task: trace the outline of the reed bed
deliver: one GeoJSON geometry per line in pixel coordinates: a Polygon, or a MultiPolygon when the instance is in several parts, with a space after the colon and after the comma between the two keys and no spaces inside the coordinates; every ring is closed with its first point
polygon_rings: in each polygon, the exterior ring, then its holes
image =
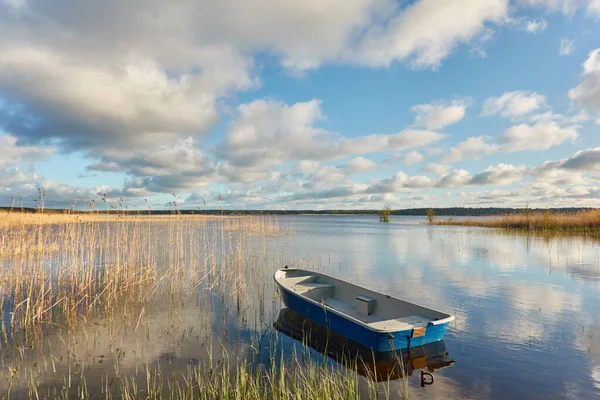
{"type": "Polygon", "coordinates": [[[459,220],[450,219],[445,221],[443,220],[434,220],[427,223],[437,225],[452,225],[496,228],[517,231],[533,232],[551,235],[554,234],[571,234],[595,237],[600,237],[600,210],[590,210],[576,213],[553,213],[549,211],[542,213],[532,213],[510,214],[498,217],[493,217],[472,219],[468,218],[459,220]]]}
{"type": "Polygon", "coordinates": [[[381,387],[363,380],[352,370],[301,358],[284,359],[262,342],[263,337],[272,337],[272,322],[279,305],[270,274],[290,257],[267,250],[268,238],[289,232],[291,227],[281,227],[276,216],[235,217],[106,215],[40,214],[6,213],[0,216],[0,398],[59,398],[190,399],[194,398],[273,399],[304,398],[309,399],[375,397],[382,398],[381,387]],[[256,354],[264,351],[268,350],[267,362],[256,362],[256,354]]]}
{"type": "Polygon", "coordinates": [[[52,213],[44,212],[20,212],[0,211],[0,226],[33,225],[60,224],[87,223],[110,222],[141,222],[139,221],[151,222],[178,221],[208,219],[213,220],[223,217],[199,213],[191,215],[145,214],[119,213],[117,212],[107,213],[100,211],[85,211],[52,213]]]}

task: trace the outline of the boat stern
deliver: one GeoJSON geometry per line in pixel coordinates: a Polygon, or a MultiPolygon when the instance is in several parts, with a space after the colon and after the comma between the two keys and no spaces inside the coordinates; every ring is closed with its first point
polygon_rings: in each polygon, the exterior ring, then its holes
{"type": "Polygon", "coordinates": [[[430,323],[426,326],[422,328],[416,328],[403,331],[384,333],[380,333],[378,336],[377,351],[382,352],[413,348],[440,341],[443,339],[449,322],[440,321],[438,324],[430,323]]]}

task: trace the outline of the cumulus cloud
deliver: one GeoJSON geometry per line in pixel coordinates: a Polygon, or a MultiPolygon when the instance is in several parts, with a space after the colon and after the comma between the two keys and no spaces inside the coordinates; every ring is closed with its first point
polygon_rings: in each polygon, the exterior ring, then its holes
{"type": "MultiPolygon", "coordinates": [[[[479,52],[496,27],[510,24],[509,0],[444,0],[421,0],[406,2],[367,0],[339,0],[296,2],[265,0],[207,2],[150,0],[83,2],[75,0],[3,2],[0,43],[0,126],[11,135],[0,136],[0,170],[6,174],[7,168],[24,179],[58,189],[59,185],[23,172],[21,163],[49,158],[56,152],[76,152],[89,160],[88,171],[120,171],[129,176],[121,189],[101,188],[111,193],[135,196],[168,191],[206,191],[210,182],[233,184],[240,199],[255,199],[265,194],[246,186],[276,181],[278,186],[298,190],[298,184],[323,196],[366,192],[365,186],[352,183],[346,175],[374,171],[374,162],[360,155],[408,150],[406,163],[422,162],[421,149],[444,138],[438,131],[465,118],[466,103],[458,101],[414,105],[417,128],[355,137],[321,128],[324,117],[319,100],[286,104],[273,100],[255,100],[236,107],[237,94],[260,86],[256,54],[267,54],[290,72],[302,72],[327,64],[347,64],[386,67],[399,61],[415,68],[436,68],[461,45],[479,52]],[[223,114],[232,117],[223,140],[205,141],[223,114]],[[289,162],[305,170],[301,175],[273,171],[289,162]],[[327,166],[326,160],[351,158],[344,167],[327,166]],[[327,188],[336,182],[345,185],[344,191],[327,188]]],[[[382,185],[407,190],[468,182],[468,172],[437,165],[422,169],[441,176],[436,178],[398,174],[382,185]]],[[[471,138],[451,149],[444,162],[476,157],[496,151],[516,151],[526,145],[507,131],[494,144],[486,137],[471,138]]],[[[516,119],[544,109],[545,99],[533,92],[510,92],[490,102],[490,112],[516,119]]],[[[593,109],[598,56],[590,53],[581,85],[569,92],[574,100],[593,109]]],[[[534,125],[520,128],[541,149],[575,138],[569,127],[551,130],[551,138],[537,139],[542,129],[534,125]]],[[[69,197],[97,193],[99,189],[63,187],[69,197]]],[[[527,32],[542,32],[547,22],[543,19],[528,21],[527,32]]],[[[22,181],[6,180],[3,189],[28,190],[22,181]]],[[[574,125],[547,115],[544,124],[574,125]]],[[[547,5],[561,9],[566,0],[547,5]]],[[[530,0],[530,5],[542,5],[542,0],[530,0]]],[[[597,0],[585,3],[591,11],[597,0]]]]}
{"type": "Polygon", "coordinates": [[[424,158],[422,154],[416,151],[412,151],[404,156],[404,160],[405,164],[410,166],[415,164],[421,162],[424,158]]]}
{"type": "Polygon", "coordinates": [[[588,8],[588,12],[591,14],[595,14],[596,16],[600,16],[600,0],[593,0],[589,3],[588,8]]]}
{"type": "Polygon", "coordinates": [[[431,163],[420,169],[421,172],[427,173],[431,173],[441,175],[445,175],[451,167],[450,165],[445,164],[431,163]]]}
{"type": "Polygon", "coordinates": [[[377,168],[377,163],[369,159],[360,156],[355,158],[354,158],[347,162],[346,166],[351,173],[364,173],[371,172],[377,168]]]}
{"type": "Polygon", "coordinates": [[[532,115],[527,118],[532,122],[539,123],[546,123],[555,122],[561,124],[569,125],[578,124],[587,121],[591,119],[587,112],[583,111],[579,111],[578,113],[570,115],[564,115],[559,113],[555,113],[551,111],[547,111],[542,113],[532,115]]]}
{"type": "Polygon", "coordinates": [[[305,159],[321,161],[362,154],[402,150],[421,147],[442,139],[444,135],[432,131],[416,130],[405,130],[395,134],[372,134],[351,139],[315,126],[315,124],[324,117],[321,111],[320,102],[316,100],[288,105],[272,100],[257,100],[238,107],[238,115],[229,128],[225,140],[219,151],[219,155],[233,165],[241,167],[261,165],[270,167],[273,163],[305,159]]]}
{"type": "Polygon", "coordinates": [[[463,119],[465,115],[466,105],[464,102],[456,101],[449,103],[437,103],[414,105],[411,110],[416,113],[415,120],[416,125],[425,127],[426,129],[437,130],[458,122],[463,119]]]}
{"type": "Polygon", "coordinates": [[[545,8],[551,11],[561,12],[564,14],[572,14],[580,7],[587,9],[590,13],[594,13],[594,3],[599,0],[518,0],[517,4],[524,6],[545,8]]]}
{"type": "MultiPolygon", "coordinates": [[[[592,193],[598,193],[600,188],[588,186],[593,180],[586,179],[582,175],[600,171],[600,148],[595,148],[575,153],[572,157],[557,161],[547,162],[540,165],[531,167],[501,163],[487,168],[473,175],[468,170],[460,169],[444,173],[435,179],[419,175],[411,176],[402,171],[388,178],[371,180],[367,185],[348,182],[337,183],[332,179],[328,188],[322,187],[315,191],[307,190],[292,196],[297,199],[324,198],[350,197],[376,194],[381,195],[408,192],[418,192],[425,189],[442,188],[458,188],[488,186],[504,186],[520,183],[524,184],[518,190],[525,188],[536,191],[527,194],[526,198],[535,198],[544,202],[551,202],[552,196],[544,197],[543,187],[551,188],[551,191],[560,191],[562,197],[573,196],[578,192],[583,198],[591,200],[592,193]]],[[[509,201],[521,201],[518,199],[511,199],[511,195],[503,191],[509,201]]],[[[492,192],[498,192],[495,188],[492,192]]],[[[518,196],[523,197],[523,193],[518,196]]]]}
{"type": "Polygon", "coordinates": [[[547,168],[558,169],[556,168],[579,171],[595,171],[600,172],[600,147],[598,147],[576,152],[572,157],[555,162],[547,163],[542,166],[547,169],[547,168]]]}
{"type": "Polygon", "coordinates": [[[482,0],[475,2],[467,0],[449,0],[444,2],[444,7],[440,7],[439,1],[433,0],[421,0],[411,4],[400,11],[383,25],[368,29],[359,44],[355,56],[359,61],[372,66],[388,65],[392,62],[398,60],[409,60],[414,67],[422,67],[437,66],[459,43],[466,43],[486,33],[488,23],[502,23],[507,16],[508,8],[508,0],[482,0]]]}
{"type": "Polygon", "coordinates": [[[341,169],[315,161],[309,161],[305,160],[298,163],[296,166],[297,171],[304,173],[306,176],[306,180],[303,184],[303,187],[310,189],[323,189],[346,182],[351,183],[350,179],[346,175],[341,169]]]}
{"type": "Polygon", "coordinates": [[[511,127],[500,134],[498,140],[500,146],[497,150],[507,152],[513,152],[527,150],[544,150],[559,145],[568,140],[572,141],[578,138],[579,136],[576,126],[562,127],[553,122],[548,123],[538,123],[533,125],[525,124],[521,124],[511,127]]]}
{"type": "Polygon", "coordinates": [[[391,193],[415,189],[431,187],[434,181],[430,178],[425,176],[410,176],[401,171],[391,177],[380,180],[375,180],[371,182],[369,186],[364,188],[364,193],[376,193],[380,194],[387,193],[391,193]]]}
{"type": "Polygon", "coordinates": [[[443,161],[451,163],[461,161],[467,159],[477,159],[486,154],[492,153],[498,150],[498,145],[488,143],[489,138],[482,136],[478,137],[470,137],[449,150],[443,157],[443,161]]]}
{"type": "Polygon", "coordinates": [[[11,167],[7,168],[0,168],[0,204],[11,204],[10,195],[16,199],[15,206],[22,206],[33,208],[39,205],[39,200],[38,187],[46,193],[46,207],[69,207],[72,203],[74,199],[77,199],[78,207],[83,207],[79,203],[81,199],[85,199],[85,208],[89,207],[89,201],[94,198],[98,199],[106,192],[111,189],[105,186],[98,186],[94,188],[89,188],[77,187],[47,180],[44,177],[33,172],[16,167],[11,167]]]}
{"type": "Polygon", "coordinates": [[[583,72],[582,76],[583,80],[578,86],[569,91],[569,97],[583,106],[600,112],[600,48],[598,48],[589,52],[588,57],[582,66],[583,68],[583,72]]]}
{"type": "Polygon", "coordinates": [[[502,132],[496,139],[496,143],[491,143],[492,138],[483,136],[477,137],[470,137],[449,149],[443,157],[443,161],[452,163],[468,159],[478,159],[484,155],[499,152],[509,153],[530,150],[538,151],[547,149],[551,147],[560,145],[567,141],[574,141],[579,137],[578,126],[574,125],[572,126],[562,127],[555,122],[539,122],[533,125],[527,124],[523,124],[515,125],[502,132]]]}
{"type": "Polygon", "coordinates": [[[478,36],[488,23],[501,23],[507,12],[507,0],[482,0],[474,3],[464,0],[449,0],[442,9],[436,0],[421,0],[404,7],[372,0],[351,0],[313,1],[309,4],[268,0],[204,2],[130,1],[126,3],[109,0],[97,5],[70,0],[58,0],[51,8],[42,0],[27,1],[26,12],[0,17],[4,39],[0,44],[3,55],[0,65],[0,83],[15,100],[25,105],[29,112],[43,117],[44,126],[24,134],[37,137],[43,131],[63,138],[70,145],[85,146],[88,141],[133,140],[152,140],[153,134],[183,130],[187,133],[206,130],[216,119],[215,101],[232,90],[244,90],[258,83],[251,74],[254,52],[266,51],[277,55],[285,67],[297,70],[314,68],[326,62],[365,63],[376,67],[410,59],[413,64],[421,66],[436,66],[460,43],[465,43],[478,36]],[[86,139],[60,136],[83,130],[87,131],[86,139]],[[40,85],[23,85],[32,79],[40,85]],[[103,97],[103,102],[92,102],[103,97]]]}
{"type": "Polygon", "coordinates": [[[45,160],[49,158],[55,153],[56,149],[54,146],[44,146],[24,145],[26,144],[18,145],[17,138],[11,135],[2,135],[0,138],[0,168],[12,167],[24,162],[35,162],[45,160]]]}
{"type": "Polygon", "coordinates": [[[514,91],[512,92],[507,92],[498,97],[491,97],[485,100],[481,114],[485,116],[501,115],[501,116],[513,119],[519,118],[539,109],[545,107],[546,103],[545,97],[534,92],[520,91],[514,91]]]}
{"type": "Polygon", "coordinates": [[[88,167],[89,170],[113,170],[116,165],[121,166],[122,170],[136,176],[145,176],[154,175],[156,176],[174,174],[193,174],[198,175],[210,172],[214,169],[213,162],[206,157],[199,148],[195,139],[189,137],[170,144],[161,144],[154,147],[152,153],[147,153],[133,149],[124,149],[120,150],[112,149],[109,151],[105,152],[104,161],[97,164],[93,164],[88,167]]]}
{"type": "MultiPolygon", "coordinates": [[[[460,205],[493,204],[520,205],[527,203],[545,206],[556,206],[555,202],[567,199],[577,199],[581,204],[590,205],[599,200],[592,197],[600,193],[600,188],[594,186],[593,172],[600,171],[600,147],[578,152],[566,159],[548,162],[531,167],[501,163],[475,173],[462,169],[444,172],[435,178],[419,175],[411,176],[402,171],[383,179],[372,179],[366,184],[355,183],[346,176],[344,170],[315,161],[301,161],[294,165],[291,173],[276,173],[261,187],[243,184],[234,184],[232,189],[223,194],[223,202],[251,207],[269,205],[284,207],[332,208],[334,204],[347,207],[359,206],[365,202],[377,201],[405,193],[412,193],[414,197],[427,196],[428,190],[445,188],[449,190],[459,190],[463,188],[470,188],[469,192],[462,192],[460,205]],[[506,186],[515,184],[521,185],[510,191],[502,191],[496,188],[483,192],[475,192],[476,188],[488,186],[506,186]],[[326,205],[321,201],[328,199],[326,205]]],[[[192,195],[196,199],[216,197],[208,191],[203,194],[192,195]]],[[[190,198],[188,202],[193,203],[194,199],[190,198]]]]}
{"type": "Polygon", "coordinates": [[[468,183],[472,178],[471,174],[468,171],[460,169],[461,170],[455,170],[441,177],[435,186],[442,187],[462,187],[468,184],[468,183]]]}
{"type": "Polygon", "coordinates": [[[574,50],[574,42],[575,41],[564,38],[560,40],[560,43],[559,56],[567,56],[572,54],[574,50]]]}
{"type": "Polygon", "coordinates": [[[512,207],[539,207],[543,208],[550,207],[562,207],[567,202],[577,201],[577,204],[583,207],[597,207],[600,203],[598,195],[600,194],[600,188],[596,187],[583,187],[563,188],[550,184],[526,184],[516,190],[495,190],[460,192],[460,205],[465,206],[473,206],[477,207],[486,206],[494,206],[498,204],[502,204],[512,207]]]}
{"type": "Polygon", "coordinates": [[[183,74],[173,77],[151,60],[133,57],[107,65],[93,60],[84,61],[66,53],[24,45],[0,45],[3,56],[0,60],[0,89],[15,102],[26,105],[26,111],[12,116],[5,127],[7,131],[30,140],[42,141],[54,137],[65,148],[79,150],[93,150],[126,145],[144,147],[157,141],[167,142],[180,136],[204,131],[216,121],[215,95],[203,87],[202,79],[191,74],[183,74]]]}
{"type": "Polygon", "coordinates": [[[495,166],[491,166],[480,173],[474,176],[470,179],[469,184],[474,185],[506,185],[511,184],[523,178],[523,176],[526,171],[526,166],[516,166],[502,163],[495,166]]]}

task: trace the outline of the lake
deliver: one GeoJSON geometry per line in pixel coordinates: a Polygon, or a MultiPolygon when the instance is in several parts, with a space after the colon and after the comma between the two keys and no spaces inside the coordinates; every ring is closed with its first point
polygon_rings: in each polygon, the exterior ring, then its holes
{"type": "MultiPolygon", "coordinates": [[[[101,282],[85,296],[53,315],[53,322],[64,317],[64,310],[79,310],[65,327],[57,322],[38,328],[24,327],[20,336],[11,332],[13,310],[23,311],[23,303],[5,286],[0,289],[6,334],[2,355],[3,375],[10,368],[12,398],[27,397],[33,384],[42,392],[65,381],[63,375],[83,380],[89,393],[108,386],[111,373],[146,376],[146,366],[160,367],[162,371],[176,374],[193,366],[228,357],[232,369],[243,360],[269,369],[274,359],[294,360],[298,353],[318,362],[338,363],[272,327],[285,308],[276,294],[271,274],[284,265],[319,271],[384,293],[455,314],[444,338],[442,352],[455,364],[434,372],[435,384],[421,388],[418,373],[420,355],[411,357],[412,376],[397,379],[379,390],[382,398],[497,399],[600,398],[600,242],[577,237],[544,238],[471,227],[425,225],[422,217],[393,216],[390,223],[379,223],[377,216],[268,216],[277,229],[229,224],[216,217],[203,222],[101,223],[65,228],[31,228],[32,244],[26,234],[17,237],[27,246],[40,247],[35,238],[44,237],[46,252],[31,254],[18,250],[3,260],[5,282],[27,281],[32,265],[46,269],[37,292],[43,293],[49,282],[101,282]],[[81,271],[64,279],[69,270],[81,271]],[[137,281],[152,282],[137,288],[137,281]],[[21,269],[16,278],[9,271],[21,269]],[[115,293],[103,301],[106,291],[115,293]]],[[[40,308],[40,313],[53,312],[84,289],[63,284],[54,297],[40,308]]],[[[358,384],[365,393],[375,384],[363,377],[358,384]]],[[[0,383],[0,397],[9,386],[0,383]]]]}
{"type": "Polygon", "coordinates": [[[378,223],[376,217],[342,216],[304,216],[291,219],[295,228],[293,236],[278,238],[278,246],[290,247],[299,264],[388,294],[452,313],[457,318],[449,327],[444,340],[446,348],[457,364],[436,373],[435,385],[421,389],[417,378],[409,379],[413,396],[462,399],[551,398],[600,398],[600,243],[575,237],[547,238],[504,233],[483,228],[432,226],[422,224],[424,217],[394,216],[390,224],[378,223]]]}

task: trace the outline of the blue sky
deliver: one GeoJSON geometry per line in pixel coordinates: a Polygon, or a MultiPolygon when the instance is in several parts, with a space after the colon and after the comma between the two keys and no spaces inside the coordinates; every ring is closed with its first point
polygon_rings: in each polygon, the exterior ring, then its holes
{"type": "Polygon", "coordinates": [[[304,209],[454,206],[600,206],[600,0],[421,0],[402,2],[387,0],[339,0],[292,2],[270,0],[202,2],[132,1],[85,2],[58,0],[51,7],[43,0],[0,0],[0,205],[11,204],[11,196],[31,207],[40,187],[47,191],[47,205],[61,207],[107,196],[112,202],[122,197],[127,205],[162,207],[175,198],[182,208],[224,208],[304,209]]]}

